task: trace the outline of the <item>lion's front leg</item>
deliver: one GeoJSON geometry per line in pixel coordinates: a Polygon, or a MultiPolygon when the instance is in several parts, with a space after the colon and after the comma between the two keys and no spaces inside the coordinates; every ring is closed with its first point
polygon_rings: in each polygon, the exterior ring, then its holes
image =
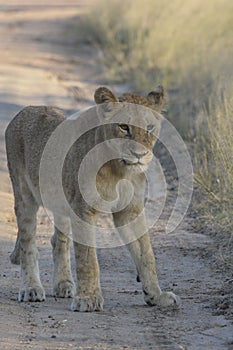
{"type": "Polygon", "coordinates": [[[137,240],[127,245],[136,266],[142,286],[145,300],[147,304],[151,306],[155,305],[166,306],[173,305],[177,304],[178,300],[174,293],[170,292],[162,292],[159,286],[156,270],[156,264],[154,254],[151,245],[149,236],[148,232],[141,237],[137,240]]]}
{"type": "Polygon", "coordinates": [[[104,302],[101,291],[99,277],[99,267],[95,248],[86,246],[78,243],[74,241],[74,246],[76,262],[76,268],[78,284],[78,288],[76,297],[73,300],[71,307],[72,311],[79,311],[83,312],[90,311],[99,311],[103,309],[103,302],[104,302]]]}
{"type": "Polygon", "coordinates": [[[86,312],[99,311],[103,309],[103,299],[100,286],[99,265],[98,263],[95,245],[96,230],[97,212],[92,208],[87,207],[87,204],[79,197],[74,200],[74,212],[79,214],[72,216],[71,214],[71,220],[73,241],[76,265],[77,287],[77,293],[71,304],[71,311],[77,311],[86,312]],[[78,202],[78,207],[76,206],[78,202]]]}
{"type": "MultiPolygon", "coordinates": [[[[155,258],[148,233],[143,233],[146,231],[145,218],[141,215],[140,221],[137,223],[136,236],[132,229],[134,225],[128,225],[135,217],[137,212],[134,207],[133,213],[127,210],[114,214],[114,222],[123,240],[127,243],[127,247],[130,252],[138,273],[138,278],[142,283],[142,287],[144,295],[144,299],[148,305],[152,306],[155,305],[166,306],[175,305],[178,303],[178,299],[174,293],[170,292],[162,292],[160,288],[156,271],[156,265],[155,258]],[[142,236],[138,237],[138,232],[142,232],[142,236]]],[[[141,210],[138,211],[140,214],[141,210]]]]}

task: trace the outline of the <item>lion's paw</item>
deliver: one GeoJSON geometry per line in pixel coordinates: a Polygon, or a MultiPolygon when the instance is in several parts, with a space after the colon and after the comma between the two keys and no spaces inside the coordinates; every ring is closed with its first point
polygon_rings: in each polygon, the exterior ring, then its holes
{"type": "Polygon", "coordinates": [[[71,310],[74,311],[86,312],[101,311],[103,310],[103,306],[104,300],[101,294],[99,293],[94,294],[89,296],[81,296],[77,295],[73,300],[72,304],[71,305],[71,310]]]}
{"type": "Polygon", "coordinates": [[[67,280],[65,281],[61,281],[57,284],[54,286],[53,293],[55,297],[65,298],[69,298],[74,297],[75,293],[75,286],[73,282],[74,281],[67,280]]]}
{"type": "Polygon", "coordinates": [[[18,300],[21,302],[40,302],[45,300],[45,292],[42,286],[40,286],[36,285],[36,286],[29,287],[24,289],[21,289],[19,292],[18,300]]]}
{"type": "Polygon", "coordinates": [[[173,293],[171,292],[163,292],[158,296],[153,296],[145,295],[145,300],[148,305],[152,306],[157,305],[162,307],[166,307],[173,306],[178,307],[180,302],[179,298],[173,293]]]}

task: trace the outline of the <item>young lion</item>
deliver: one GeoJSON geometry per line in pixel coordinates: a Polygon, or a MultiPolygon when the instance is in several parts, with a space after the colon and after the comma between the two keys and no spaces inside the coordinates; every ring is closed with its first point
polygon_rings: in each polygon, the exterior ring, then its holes
{"type": "MultiPolygon", "coordinates": [[[[135,263],[138,274],[138,279],[141,281],[145,300],[148,305],[158,305],[165,306],[177,304],[177,297],[171,292],[162,292],[159,286],[154,255],[146,228],[143,212],[146,183],[146,177],[144,172],[151,161],[153,156],[153,149],[158,135],[161,116],[157,112],[161,111],[164,104],[164,90],[160,85],[156,90],[149,93],[147,97],[140,96],[128,93],[120,97],[115,96],[108,88],[101,87],[96,90],[94,98],[97,106],[90,109],[90,113],[97,117],[103,124],[89,130],[76,141],[69,150],[65,160],[62,175],[62,182],[66,198],[73,212],[89,224],[89,232],[80,232],[75,236],[76,226],[67,218],[71,215],[69,211],[62,213],[54,212],[54,234],[51,239],[54,265],[53,292],[56,297],[74,297],[71,307],[72,311],[96,311],[104,309],[99,279],[99,269],[96,252],[94,245],[86,243],[85,237],[93,237],[92,229],[95,225],[99,212],[98,208],[90,206],[83,197],[77,174],[84,156],[97,145],[107,141],[106,148],[117,147],[118,157],[107,161],[102,165],[94,179],[101,199],[115,203],[115,208],[112,212],[114,223],[123,241],[127,246],[135,263]],[[78,285],[75,297],[75,287],[70,266],[70,221],[72,226],[78,285]],[[116,201],[116,191],[119,182],[124,179],[128,180],[133,184],[134,190],[130,203],[124,203],[128,190],[120,190],[116,201]],[[131,224],[139,216],[135,230],[131,224]],[[114,140],[122,141],[116,147],[114,140]],[[124,122],[118,122],[122,116],[124,116],[124,122]],[[135,122],[139,120],[140,126],[135,122]]],[[[10,123],[6,131],[6,144],[8,165],[14,193],[18,233],[15,249],[11,256],[12,263],[21,263],[21,284],[18,301],[44,301],[45,293],[39,277],[38,254],[35,237],[36,229],[36,216],[38,209],[42,202],[39,185],[40,181],[39,176],[42,154],[53,132],[67,119],[59,108],[41,106],[37,107],[30,106],[23,109],[10,123]]],[[[88,172],[83,191],[90,189],[88,172]]]]}

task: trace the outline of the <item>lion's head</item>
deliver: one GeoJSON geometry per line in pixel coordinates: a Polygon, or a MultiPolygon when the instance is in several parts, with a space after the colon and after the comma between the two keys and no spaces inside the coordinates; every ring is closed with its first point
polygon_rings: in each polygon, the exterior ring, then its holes
{"type": "Polygon", "coordinates": [[[151,92],[145,97],[130,93],[123,94],[122,96],[118,97],[111,91],[105,87],[101,87],[96,90],[94,98],[97,105],[97,113],[104,125],[101,131],[102,135],[101,139],[108,140],[108,143],[112,150],[117,148],[120,155],[117,160],[119,168],[124,168],[130,170],[144,171],[147,167],[153,157],[153,150],[155,143],[160,131],[162,117],[159,113],[162,109],[165,103],[164,90],[160,85],[156,90],[151,92]]]}

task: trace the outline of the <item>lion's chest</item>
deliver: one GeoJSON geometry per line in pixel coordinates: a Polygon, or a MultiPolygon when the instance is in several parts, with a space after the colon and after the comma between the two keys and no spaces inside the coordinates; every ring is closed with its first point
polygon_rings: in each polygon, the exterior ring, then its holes
{"type": "Polygon", "coordinates": [[[96,180],[96,186],[97,190],[101,197],[102,198],[107,201],[112,201],[117,199],[120,193],[119,192],[121,186],[120,185],[122,178],[119,178],[111,174],[104,172],[105,173],[98,174],[96,180]]]}
{"type": "Polygon", "coordinates": [[[105,211],[113,212],[122,210],[128,206],[132,201],[135,202],[139,197],[144,196],[144,192],[142,184],[138,187],[138,180],[134,181],[136,177],[132,178],[126,174],[124,176],[120,176],[112,171],[112,169],[105,169],[99,173],[96,178],[96,187],[98,194],[99,202],[105,211]]]}

